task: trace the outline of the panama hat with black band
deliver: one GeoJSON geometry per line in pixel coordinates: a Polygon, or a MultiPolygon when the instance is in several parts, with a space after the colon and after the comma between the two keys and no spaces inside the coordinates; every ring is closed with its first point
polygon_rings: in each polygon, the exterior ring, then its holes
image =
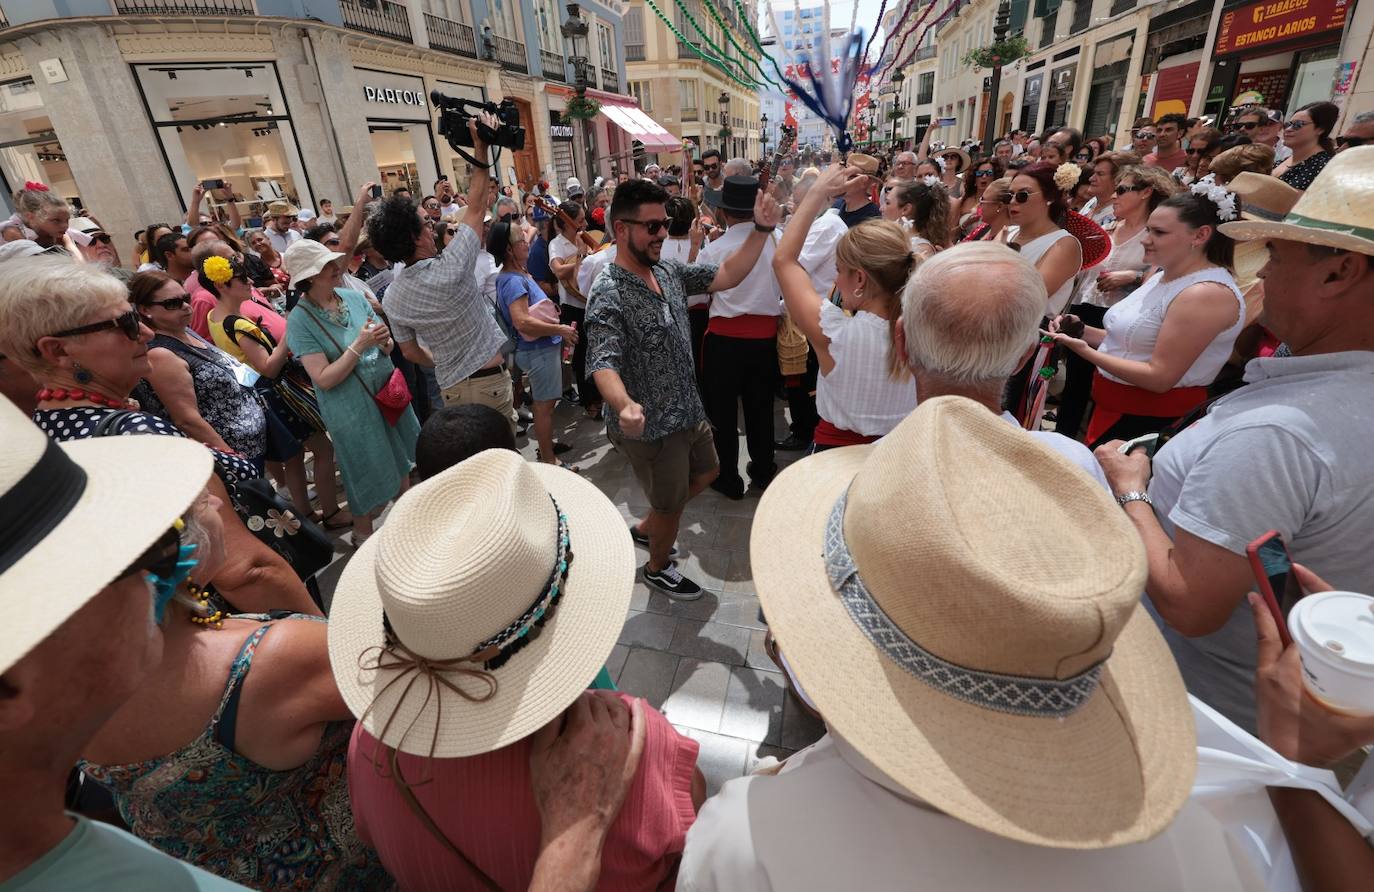
{"type": "Polygon", "coordinates": [[[977,403],[958,397],[929,398],[878,443],[819,453],[791,465],[770,483],[755,514],[750,550],[755,586],[781,652],[831,730],[914,797],[964,823],[1013,840],[1048,847],[1094,849],[1144,841],[1168,827],[1190,795],[1196,762],[1196,741],[1189,699],[1169,649],[1140,602],[1147,573],[1145,550],[1131,522],[1102,487],[1078,467],[977,403]]]}
{"type": "Polygon", "coordinates": [[[113,582],[131,573],[150,569],[138,563],[141,557],[164,538],[206,485],[212,471],[212,457],[202,444],[183,438],[151,436],[96,437],[59,443],[52,440],[13,404],[0,397],[0,498],[0,602],[5,608],[5,631],[0,637],[0,674],[10,668],[113,582]]]}

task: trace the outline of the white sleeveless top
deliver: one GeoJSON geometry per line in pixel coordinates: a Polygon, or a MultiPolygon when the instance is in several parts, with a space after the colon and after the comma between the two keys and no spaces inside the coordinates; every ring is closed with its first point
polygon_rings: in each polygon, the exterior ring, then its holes
{"type": "Polygon", "coordinates": [[[816,398],[818,415],[835,427],[866,436],[881,436],[888,433],[915,409],[917,401],[916,385],[910,378],[894,379],[888,374],[888,361],[891,344],[888,321],[873,314],[861,311],[850,316],[826,299],[822,304],[820,322],[822,331],[829,340],[829,352],[835,363],[831,371],[818,377],[816,398]]]}
{"type": "MultiPolygon", "coordinates": [[[[1034,266],[1051,247],[1062,239],[1075,239],[1070,233],[1062,229],[1056,229],[1019,246],[1019,253],[1034,266]]],[[[1046,311],[1046,315],[1052,318],[1065,310],[1069,303],[1075,283],[1075,276],[1071,275],[1054,293],[1048,296],[1046,311]]],[[[1079,248],[1079,257],[1081,265],[1081,248],[1079,248]]]]}
{"type": "MultiPolygon", "coordinates": [[[[1108,310],[1104,318],[1106,336],[1098,349],[1103,353],[1146,363],[1152,356],[1162,324],[1170,304],[1186,287],[1205,282],[1216,282],[1229,288],[1237,300],[1236,320],[1210,342],[1174,387],[1210,386],[1229,357],[1244,320],[1244,301],[1231,273],[1221,267],[1208,267],[1167,282],[1163,281],[1163,272],[1157,272],[1138,289],[1108,310]]],[[[1128,383],[1103,371],[1104,378],[1124,384],[1128,383]]]]}

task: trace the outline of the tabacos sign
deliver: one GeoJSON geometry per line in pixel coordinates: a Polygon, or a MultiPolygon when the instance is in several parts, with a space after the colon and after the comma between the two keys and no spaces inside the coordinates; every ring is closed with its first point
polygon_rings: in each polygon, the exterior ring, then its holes
{"type": "Polygon", "coordinates": [[[1252,48],[1301,38],[1344,28],[1350,0],[1269,0],[1247,5],[1224,13],[1220,23],[1215,51],[1217,55],[1246,51],[1252,48]]]}

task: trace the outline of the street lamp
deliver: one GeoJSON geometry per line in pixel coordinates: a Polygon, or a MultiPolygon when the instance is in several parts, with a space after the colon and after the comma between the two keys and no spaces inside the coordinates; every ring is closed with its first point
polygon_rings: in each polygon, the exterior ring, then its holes
{"type": "Polygon", "coordinates": [[[722,90],[718,98],[718,103],[720,107],[720,118],[721,128],[719,136],[726,155],[734,155],[727,141],[732,133],[729,123],[729,112],[730,98],[727,92],[722,90]]]}
{"type": "Polygon", "coordinates": [[[895,149],[900,118],[903,114],[901,99],[901,93],[902,85],[905,79],[903,72],[899,69],[892,76],[891,80],[896,88],[894,95],[892,117],[892,141],[895,149]]]}
{"type": "MultiPolygon", "coordinates": [[[[998,97],[1002,67],[999,63],[993,66],[990,78],[988,107],[984,127],[983,146],[985,151],[990,151],[995,136],[997,111],[999,106],[998,97]]],[[[1010,6],[1008,0],[1002,0],[997,11],[993,28],[993,44],[1001,43],[1005,38],[1009,29],[1010,6]]]]}
{"type": "MultiPolygon", "coordinates": [[[[585,100],[587,87],[594,83],[591,79],[588,59],[585,53],[585,43],[589,30],[588,22],[580,16],[580,6],[575,3],[567,3],[568,19],[561,24],[560,31],[569,44],[571,52],[568,60],[573,67],[575,92],[578,100],[585,100]]],[[[585,118],[581,121],[584,143],[586,189],[590,189],[595,179],[593,129],[591,121],[585,118]]]]}
{"type": "Polygon", "coordinates": [[[761,114],[760,123],[760,133],[761,153],[766,164],[767,158],[767,146],[769,138],[767,129],[768,121],[768,117],[765,113],[761,114]]]}

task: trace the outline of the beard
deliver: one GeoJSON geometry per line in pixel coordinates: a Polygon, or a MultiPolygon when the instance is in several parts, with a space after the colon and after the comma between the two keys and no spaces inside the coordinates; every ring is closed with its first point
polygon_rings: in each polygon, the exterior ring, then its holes
{"type": "Polygon", "coordinates": [[[627,240],[622,246],[638,264],[645,266],[652,266],[658,263],[661,257],[662,238],[652,239],[642,250],[631,240],[627,240]]]}

